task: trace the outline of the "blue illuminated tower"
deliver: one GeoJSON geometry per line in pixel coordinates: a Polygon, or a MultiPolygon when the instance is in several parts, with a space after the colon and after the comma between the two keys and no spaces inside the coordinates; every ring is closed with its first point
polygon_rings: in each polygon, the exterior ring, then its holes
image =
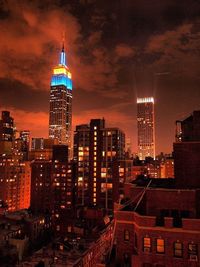
{"type": "Polygon", "coordinates": [[[53,68],[53,72],[51,81],[50,98],[50,102],[49,125],[49,138],[58,139],[59,143],[68,145],[70,151],[71,149],[71,142],[72,120],[72,76],[70,71],[67,65],[66,59],[66,55],[64,47],[64,43],[61,51],[59,64],[53,68]]]}

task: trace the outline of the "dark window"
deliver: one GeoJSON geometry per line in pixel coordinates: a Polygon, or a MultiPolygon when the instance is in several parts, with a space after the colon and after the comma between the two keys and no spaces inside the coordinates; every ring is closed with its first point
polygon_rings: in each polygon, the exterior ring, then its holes
{"type": "Polygon", "coordinates": [[[157,239],[156,240],[156,252],[160,254],[164,254],[165,252],[165,243],[164,239],[160,238],[159,238],[157,239]]]}
{"type": "Polygon", "coordinates": [[[182,220],[178,210],[172,210],[171,214],[173,218],[173,226],[178,228],[182,227],[182,220]]]}
{"type": "Polygon", "coordinates": [[[124,230],[124,241],[129,241],[130,237],[130,234],[128,230],[124,230]]]}
{"type": "Polygon", "coordinates": [[[182,258],[183,256],[183,245],[180,241],[176,241],[175,243],[174,241],[174,257],[182,258]]]}
{"type": "Polygon", "coordinates": [[[156,219],[156,226],[164,226],[164,217],[160,216],[157,216],[156,219]]]}
{"type": "Polygon", "coordinates": [[[182,210],[181,213],[181,217],[184,218],[189,218],[190,216],[190,211],[186,210],[182,210]]]}

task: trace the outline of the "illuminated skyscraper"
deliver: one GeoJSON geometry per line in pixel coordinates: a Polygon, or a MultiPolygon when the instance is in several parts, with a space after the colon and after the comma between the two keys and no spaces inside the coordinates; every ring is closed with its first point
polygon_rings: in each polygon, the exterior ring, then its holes
{"type": "Polygon", "coordinates": [[[143,160],[147,157],[150,157],[155,158],[155,135],[154,114],[154,98],[152,97],[148,97],[144,98],[137,98],[137,115],[138,135],[138,155],[141,160],[143,160]]]}
{"type": "Polygon", "coordinates": [[[70,151],[71,145],[71,139],[72,117],[72,78],[71,73],[67,65],[66,58],[65,50],[63,44],[62,50],[60,56],[60,60],[58,65],[53,68],[53,73],[51,81],[50,100],[49,128],[49,138],[58,139],[59,144],[64,144],[68,145],[70,151]]]}

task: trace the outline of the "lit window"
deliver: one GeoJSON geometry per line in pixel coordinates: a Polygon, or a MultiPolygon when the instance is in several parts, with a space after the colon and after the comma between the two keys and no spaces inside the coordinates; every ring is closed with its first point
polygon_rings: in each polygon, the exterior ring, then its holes
{"type": "Polygon", "coordinates": [[[150,252],[151,250],[151,239],[148,237],[144,237],[143,242],[143,251],[146,252],[150,252]]]}
{"type": "Polygon", "coordinates": [[[97,132],[95,130],[94,135],[95,136],[97,136],[97,132]]]}
{"type": "Polygon", "coordinates": [[[128,230],[124,230],[124,241],[129,241],[130,237],[130,234],[128,230]]]}
{"type": "Polygon", "coordinates": [[[93,197],[96,197],[96,193],[93,193],[93,197]]]}
{"type": "Polygon", "coordinates": [[[97,126],[94,126],[94,130],[98,129],[97,128],[97,126]]]}
{"type": "Polygon", "coordinates": [[[94,142],[94,146],[98,145],[97,144],[97,142],[94,142]]]}
{"type": "Polygon", "coordinates": [[[94,166],[96,166],[96,162],[94,162],[94,166]]]}
{"type": "Polygon", "coordinates": [[[165,252],[165,244],[164,239],[159,238],[157,239],[156,240],[156,252],[162,254],[165,252]]]}
{"type": "Polygon", "coordinates": [[[96,161],[96,155],[94,158],[94,161],[96,161]]]}
{"type": "Polygon", "coordinates": [[[174,241],[174,257],[179,257],[179,258],[183,257],[183,245],[180,241],[176,241],[175,243],[174,241]]]}
{"type": "Polygon", "coordinates": [[[93,186],[96,187],[96,183],[94,183],[93,186]]]}

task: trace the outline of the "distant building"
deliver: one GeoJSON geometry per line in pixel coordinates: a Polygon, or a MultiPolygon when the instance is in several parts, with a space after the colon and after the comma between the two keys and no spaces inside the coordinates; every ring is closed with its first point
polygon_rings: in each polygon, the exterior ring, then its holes
{"type": "Polygon", "coordinates": [[[54,228],[57,232],[67,231],[67,227],[63,230],[64,227],[67,221],[67,217],[66,213],[71,212],[73,205],[74,200],[74,196],[73,192],[74,190],[73,169],[72,164],[68,160],[68,150],[67,146],[63,145],[55,145],[53,147],[52,156],[51,160],[47,158],[36,158],[32,161],[31,166],[32,170],[31,177],[31,209],[34,213],[39,214],[43,214],[47,212],[52,215],[52,219],[54,228]]]}
{"type": "Polygon", "coordinates": [[[152,97],[148,97],[144,98],[137,98],[137,117],[138,137],[138,155],[140,160],[145,160],[146,157],[151,157],[155,159],[155,128],[154,107],[154,98],[152,97]]]}
{"type": "Polygon", "coordinates": [[[8,111],[2,111],[2,117],[0,121],[0,141],[13,141],[14,137],[14,121],[12,117],[10,116],[10,112],[8,111]]]}
{"type": "Polygon", "coordinates": [[[174,178],[174,159],[171,157],[167,157],[164,161],[160,163],[161,170],[161,174],[160,178],[174,178]]]}
{"type": "Polygon", "coordinates": [[[31,149],[31,150],[35,150],[44,149],[44,138],[32,138],[31,149]]]}
{"type": "Polygon", "coordinates": [[[192,115],[182,121],[178,121],[179,127],[177,128],[181,129],[176,136],[176,141],[174,144],[174,164],[175,178],[177,182],[177,187],[184,188],[192,187],[195,188],[200,188],[200,181],[199,177],[200,171],[200,111],[194,111],[192,115]]]}
{"type": "Polygon", "coordinates": [[[35,159],[31,164],[31,210],[32,210],[34,214],[43,214],[47,212],[51,213],[52,209],[52,175],[51,171],[52,167],[52,164],[50,160],[39,159],[35,159]]]}
{"type": "Polygon", "coordinates": [[[71,151],[72,119],[72,76],[70,71],[67,65],[66,59],[66,55],[64,47],[64,43],[60,55],[60,60],[58,65],[54,67],[51,81],[50,98],[50,102],[49,125],[49,138],[58,139],[59,144],[63,144],[68,145],[70,151],[71,151]]]}
{"type": "Polygon", "coordinates": [[[9,211],[15,211],[19,209],[29,208],[30,204],[30,183],[31,173],[30,164],[28,161],[24,162],[16,161],[14,159],[5,157],[1,157],[0,160],[0,199],[4,201],[7,205],[9,211]]]}
{"type": "Polygon", "coordinates": [[[74,160],[77,164],[77,194],[76,196],[78,204],[85,205],[93,205],[98,207],[102,207],[107,210],[113,209],[113,203],[119,199],[119,193],[117,184],[119,183],[119,175],[114,174],[114,166],[118,166],[116,162],[125,158],[125,134],[118,128],[105,128],[105,121],[100,119],[92,119],[89,125],[81,125],[77,126],[74,136],[74,160]]]}

